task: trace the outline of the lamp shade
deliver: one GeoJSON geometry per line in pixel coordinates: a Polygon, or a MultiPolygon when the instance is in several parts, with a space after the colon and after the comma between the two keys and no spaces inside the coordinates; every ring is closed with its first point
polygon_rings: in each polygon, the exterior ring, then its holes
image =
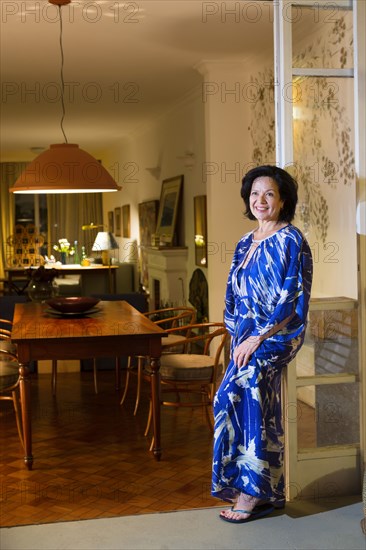
{"type": "Polygon", "coordinates": [[[92,251],[101,251],[117,249],[119,248],[119,246],[115,238],[111,232],[98,232],[92,248],[92,251]]]}
{"type": "Polygon", "coordinates": [[[63,143],[50,145],[50,148],[38,155],[25,169],[9,191],[15,193],[29,194],[40,193],[72,193],[105,192],[117,191],[121,189],[100,162],[76,144],[63,143]]]}
{"type": "Polygon", "coordinates": [[[108,265],[109,263],[108,251],[120,248],[116,240],[111,232],[106,232],[98,232],[91,251],[97,252],[101,252],[102,261],[103,265],[108,265]]]}

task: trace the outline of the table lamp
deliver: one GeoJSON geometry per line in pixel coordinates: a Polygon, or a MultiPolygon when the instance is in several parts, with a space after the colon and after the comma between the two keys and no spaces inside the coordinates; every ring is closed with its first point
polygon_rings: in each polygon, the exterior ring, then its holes
{"type": "Polygon", "coordinates": [[[101,252],[103,265],[109,265],[109,250],[119,249],[119,246],[115,238],[111,232],[107,232],[101,231],[103,232],[98,232],[91,251],[97,252],[101,252]]]}

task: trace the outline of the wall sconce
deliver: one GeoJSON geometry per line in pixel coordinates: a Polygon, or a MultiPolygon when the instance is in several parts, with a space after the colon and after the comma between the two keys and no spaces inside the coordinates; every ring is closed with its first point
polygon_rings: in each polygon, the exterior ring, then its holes
{"type": "Polygon", "coordinates": [[[207,218],[206,195],[194,197],[194,223],[195,245],[195,261],[196,265],[203,267],[207,267],[207,218]]]}

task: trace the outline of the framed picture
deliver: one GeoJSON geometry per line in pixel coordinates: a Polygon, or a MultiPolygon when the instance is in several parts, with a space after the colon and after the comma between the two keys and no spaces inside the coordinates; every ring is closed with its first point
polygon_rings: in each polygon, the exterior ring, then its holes
{"type": "Polygon", "coordinates": [[[176,226],[181,197],[184,176],[180,175],[163,181],[159,205],[158,219],[157,220],[156,234],[159,238],[162,245],[172,246],[174,243],[174,239],[176,232],[176,226]]]}
{"type": "Polygon", "coordinates": [[[113,211],[109,211],[108,214],[108,231],[112,233],[114,233],[114,213],[113,211]]]}
{"type": "Polygon", "coordinates": [[[130,238],[130,206],[129,204],[127,205],[123,205],[122,208],[122,237],[126,238],[130,238]]]}
{"type": "Polygon", "coordinates": [[[114,209],[114,216],[115,230],[114,232],[116,236],[121,236],[121,207],[118,207],[114,209]]]}
{"type": "Polygon", "coordinates": [[[148,275],[147,248],[151,246],[151,238],[156,230],[156,225],[159,206],[159,200],[153,200],[138,204],[139,222],[140,246],[140,281],[142,286],[146,289],[148,289],[149,280],[148,275]]]}

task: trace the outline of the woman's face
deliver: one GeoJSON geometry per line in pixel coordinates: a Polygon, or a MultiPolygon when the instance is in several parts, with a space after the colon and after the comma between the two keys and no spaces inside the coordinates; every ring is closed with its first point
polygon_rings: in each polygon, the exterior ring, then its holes
{"type": "Polygon", "coordinates": [[[249,200],[250,208],[252,213],[258,221],[278,221],[281,208],[282,208],[285,201],[281,200],[277,183],[268,176],[257,177],[253,182],[249,200]]]}

